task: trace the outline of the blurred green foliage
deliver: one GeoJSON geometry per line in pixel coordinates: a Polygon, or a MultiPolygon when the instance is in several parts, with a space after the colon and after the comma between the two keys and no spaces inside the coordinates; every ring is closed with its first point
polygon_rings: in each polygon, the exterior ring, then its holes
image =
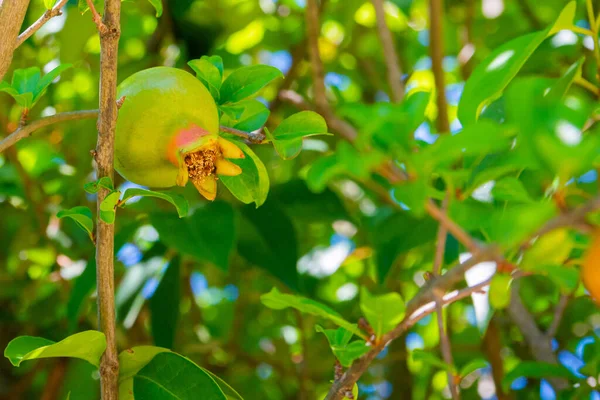
{"type": "MultiPolygon", "coordinates": [[[[163,65],[185,69],[198,77],[218,100],[222,125],[251,132],[263,127],[270,144],[239,144],[248,157],[238,162],[246,173],[239,179],[223,177],[217,201],[207,204],[191,186],[156,195],[115,176],[113,189],[127,199],[126,207],[108,207],[108,220],[115,218],[117,335],[123,363],[148,378],[142,390],[152,393],[157,363],[174,363],[215,385],[215,393],[248,400],[321,399],[330,388],[336,356],[345,368],[367,351],[366,336],[354,323],[364,316],[380,338],[403,318],[405,305],[425,283],[424,273],[432,270],[438,223],[425,212],[427,199],[440,201],[449,196],[448,216],[479,241],[499,244],[509,261],[527,273],[514,291],[508,273],[494,276],[488,298],[478,293],[445,309],[455,366],[442,361],[436,317],[424,317],[377,358],[357,386],[360,399],[448,399],[447,370],[460,377],[462,399],[495,398],[552,398],[551,377],[566,377],[570,383],[558,398],[597,398],[600,313],[579,282],[578,267],[589,238],[569,229],[539,239],[526,251],[519,246],[549,219],[598,195],[599,141],[597,95],[589,91],[599,85],[593,39],[572,28],[590,29],[584,0],[568,4],[561,0],[446,0],[444,11],[444,73],[452,135],[436,132],[436,89],[430,60],[428,2],[424,0],[386,0],[386,16],[405,75],[406,97],[401,104],[390,104],[385,59],[377,32],[375,9],[368,0],[323,0],[319,42],[328,100],[337,114],[355,127],[359,135],[352,146],[321,118],[277,97],[282,89],[293,91],[309,104],[315,104],[312,71],[306,49],[305,0],[174,0],[161,2],[136,0],[123,3],[119,52],[119,81],[142,69],[163,65]],[[550,328],[562,294],[570,297],[551,343],[561,365],[537,363],[506,309],[516,292],[543,332],[550,328]],[[388,182],[379,167],[388,161],[408,175],[407,182],[388,182]],[[127,349],[152,345],[168,348],[188,358],[165,352],[152,364],[157,348],[144,348],[145,356],[128,358],[127,349]],[[488,338],[496,332],[499,365],[491,361],[488,338]],[[502,381],[494,383],[492,367],[501,370],[502,381]]],[[[96,329],[93,219],[96,197],[89,184],[96,181],[90,153],[97,141],[93,120],[52,124],[0,155],[0,348],[19,335],[48,338],[51,342],[32,341],[27,349],[50,345],[74,333],[96,329]]],[[[100,43],[89,13],[80,14],[78,1],[70,0],[62,16],[54,18],[16,50],[12,66],[0,89],[0,135],[16,130],[24,107],[30,121],[61,112],[97,108],[100,43]]],[[[0,399],[39,399],[44,392],[52,399],[92,400],[99,397],[98,369],[77,358],[28,362],[17,369],[6,359],[0,363],[0,399]]],[[[449,270],[467,251],[448,233],[442,267],[449,270]]],[[[23,26],[29,26],[43,13],[49,2],[32,1],[23,26]]],[[[127,385],[136,384],[133,371],[127,385]]]]}

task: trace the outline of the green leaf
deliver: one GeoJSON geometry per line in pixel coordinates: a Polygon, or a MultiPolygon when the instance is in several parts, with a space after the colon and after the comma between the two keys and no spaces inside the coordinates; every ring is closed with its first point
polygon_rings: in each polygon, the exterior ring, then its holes
{"type": "Polygon", "coordinates": [[[276,68],[265,65],[253,65],[239,68],[232,72],[224,81],[221,88],[221,104],[230,103],[234,103],[244,99],[254,94],[278,77],[283,77],[283,74],[276,68]]]}
{"type": "Polygon", "coordinates": [[[419,361],[431,366],[437,367],[455,374],[455,370],[453,366],[447,364],[429,351],[421,350],[416,349],[411,353],[414,361],[419,361]]]}
{"type": "Polygon", "coordinates": [[[223,392],[209,374],[189,360],[174,353],[164,352],[158,354],[143,368],[134,376],[133,392],[136,399],[155,400],[195,400],[199,399],[208,400],[227,400],[223,392]]]}
{"type": "Polygon", "coordinates": [[[92,257],[87,264],[82,274],[75,278],[74,283],[70,292],[69,299],[67,305],[67,318],[69,322],[69,331],[73,332],[77,326],[82,304],[87,297],[91,294],[96,284],[96,266],[95,257],[92,257]]]}
{"type": "Polygon", "coordinates": [[[165,200],[174,205],[180,218],[187,216],[189,207],[187,201],[184,196],[176,193],[164,192],[159,192],[138,188],[131,188],[126,190],[119,204],[123,204],[130,199],[137,196],[148,197],[152,197],[159,198],[165,200]]]}
{"type": "Polygon", "coordinates": [[[502,381],[502,385],[505,391],[509,390],[510,386],[514,380],[520,377],[535,378],[542,378],[547,379],[553,377],[566,378],[568,379],[573,377],[567,369],[562,366],[542,362],[522,361],[517,364],[518,365],[506,374],[502,381]]]}
{"type": "Polygon", "coordinates": [[[180,219],[170,214],[150,214],[150,221],[158,232],[162,242],[182,253],[190,255],[200,261],[208,261],[226,272],[236,241],[237,229],[234,211],[228,203],[222,202],[214,202],[196,210],[194,214],[187,218],[180,219]]]}
{"type": "Polygon", "coordinates": [[[99,210],[99,216],[102,221],[106,223],[110,224],[114,223],[116,214],[116,208],[120,198],[121,193],[118,191],[114,191],[111,193],[109,193],[100,205],[99,210]]]}
{"type": "Polygon", "coordinates": [[[44,5],[47,10],[51,10],[56,2],[56,0],[44,0],[44,5]]]}
{"type": "Polygon", "coordinates": [[[344,172],[344,168],[338,161],[336,154],[325,156],[323,156],[317,159],[309,168],[307,172],[306,181],[309,188],[313,191],[318,193],[325,190],[330,180],[344,172]]]}
{"type": "Polygon", "coordinates": [[[151,330],[155,345],[167,348],[173,348],[179,315],[180,289],[180,259],[176,256],[170,262],[156,290],[149,301],[149,306],[151,317],[151,330]]]}
{"type": "Polygon", "coordinates": [[[103,177],[98,180],[94,182],[89,182],[84,184],[83,188],[87,193],[94,194],[98,192],[102,188],[108,189],[109,191],[115,191],[113,183],[110,177],[103,177]]]}
{"type": "Polygon", "coordinates": [[[303,111],[294,114],[282,121],[273,132],[265,130],[266,136],[273,144],[277,152],[282,159],[291,159],[295,157],[300,153],[302,146],[302,138],[315,135],[328,135],[328,130],[326,122],[321,115],[311,111],[303,111]]]}
{"type": "Polygon", "coordinates": [[[221,119],[221,124],[227,126],[247,132],[252,132],[261,128],[266,122],[270,114],[269,109],[260,101],[253,99],[249,99],[227,106],[221,106],[220,108],[224,113],[221,119]]]}
{"type": "Polygon", "coordinates": [[[360,307],[363,314],[373,329],[378,339],[384,334],[390,331],[400,323],[404,317],[405,313],[405,306],[404,302],[399,294],[394,292],[381,295],[373,295],[363,286],[361,288],[360,307]]]}
{"type": "Polygon", "coordinates": [[[196,73],[196,77],[206,86],[215,100],[215,101],[219,101],[220,95],[219,91],[222,83],[222,72],[213,64],[208,56],[203,56],[202,58],[189,61],[188,64],[194,71],[196,73]]]}
{"type": "Polygon", "coordinates": [[[169,349],[153,346],[138,346],[122,351],[119,355],[119,381],[120,383],[134,376],[156,356],[157,354],[170,351],[169,349]]]}
{"type": "Polygon", "coordinates": [[[510,302],[511,295],[510,286],[512,282],[511,276],[507,274],[496,274],[492,279],[489,290],[489,295],[490,303],[494,308],[498,310],[505,309],[510,302]]]}
{"type": "Polygon", "coordinates": [[[270,183],[268,174],[266,168],[260,158],[243,142],[231,140],[247,155],[244,159],[231,159],[229,160],[242,168],[242,174],[232,177],[224,176],[220,176],[220,180],[230,191],[236,198],[246,204],[255,203],[257,208],[265,202],[269,189],[270,183]]]}
{"type": "Polygon", "coordinates": [[[582,74],[582,67],[586,57],[581,57],[580,59],[570,66],[566,72],[562,75],[550,89],[546,96],[560,99],[564,97],[573,83],[577,78],[581,78],[582,74]]]}
{"type": "Polygon", "coordinates": [[[425,205],[428,198],[428,186],[425,179],[418,179],[414,181],[408,181],[394,187],[393,194],[394,199],[406,205],[410,211],[418,217],[425,215],[425,205]]]}
{"type": "Polygon", "coordinates": [[[171,351],[168,349],[152,346],[137,346],[132,348],[125,350],[119,354],[119,400],[134,400],[133,391],[133,377],[154,358],[157,354],[171,351]]]}
{"type": "Polygon", "coordinates": [[[395,261],[401,255],[416,247],[424,245],[431,242],[435,239],[437,231],[437,223],[432,219],[428,217],[418,218],[406,212],[398,212],[382,220],[373,227],[370,234],[373,245],[374,244],[379,282],[383,282],[395,261]]]}
{"type": "MultiPolygon", "coordinates": [[[[119,356],[120,371],[119,372],[119,400],[134,400],[133,393],[133,379],[135,375],[151,361],[157,354],[170,352],[170,349],[152,346],[137,346],[123,351],[119,356]]],[[[221,389],[225,395],[227,400],[243,400],[241,396],[229,385],[224,381],[208,370],[201,368],[205,373],[209,374],[221,389]]]]}
{"type": "Polygon", "coordinates": [[[525,253],[520,264],[520,268],[525,271],[539,271],[548,265],[561,265],[567,260],[575,244],[570,235],[567,229],[556,229],[538,238],[525,253]]]}
{"type": "Polygon", "coordinates": [[[329,320],[335,324],[363,338],[366,336],[357,328],[356,324],[352,324],[344,319],[342,316],[330,308],[316,301],[304,297],[281,293],[277,288],[273,288],[270,292],[261,296],[261,302],[269,308],[279,310],[289,308],[293,308],[303,313],[309,314],[321,317],[329,320]]]}
{"type": "Polygon", "coordinates": [[[63,218],[67,217],[75,221],[77,225],[87,232],[91,240],[94,241],[93,234],[93,223],[92,214],[91,210],[87,207],[83,206],[77,206],[67,210],[62,210],[56,214],[58,218],[63,218]]]}
{"type": "Polygon", "coordinates": [[[14,339],[7,345],[4,354],[14,366],[19,366],[23,361],[43,358],[62,357],[78,358],[86,361],[95,366],[99,366],[100,359],[106,347],[106,340],[104,334],[98,331],[94,331],[90,330],[72,335],[59,342],[55,342],[39,337],[25,336],[21,336],[14,339]]]}
{"type": "Polygon", "coordinates": [[[466,127],[458,133],[453,135],[443,135],[434,143],[426,147],[412,157],[413,161],[412,164],[417,167],[421,174],[425,176],[429,176],[431,172],[440,166],[446,166],[450,168],[459,160],[465,157],[473,155],[478,156],[482,154],[487,154],[509,149],[512,144],[516,131],[512,128],[500,125],[488,120],[483,120],[466,127]]]}
{"type": "Polygon", "coordinates": [[[70,64],[61,64],[49,72],[40,79],[37,83],[34,93],[33,101],[33,105],[45,94],[46,90],[53,81],[64,71],[71,68],[73,66],[70,64]]]}
{"type": "Polygon", "coordinates": [[[223,392],[227,400],[243,400],[242,396],[239,393],[223,380],[209,370],[203,369],[206,373],[210,375],[220,388],[223,392]]]}
{"type": "Polygon", "coordinates": [[[162,0],[148,0],[153,7],[155,8],[156,12],[156,16],[157,18],[161,16],[163,12],[163,9],[162,0]]]}
{"type": "Polygon", "coordinates": [[[317,324],[316,331],[325,334],[332,350],[335,356],[344,367],[350,367],[354,360],[359,358],[368,352],[370,348],[363,339],[350,342],[353,333],[341,327],[335,330],[333,329],[325,329],[317,324]]]}
{"type": "Polygon", "coordinates": [[[298,255],[296,230],[291,219],[277,203],[271,199],[258,209],[251,206],[246,206],[241,209],[242,214],[238,244],[238,251],[240,255],[251,263],[265,270],[280,280],[292,289],[298,290],[298,278],[297,265],[298,255]],[[283,242],[281,238],[287,238],[283,242]]]}
{"type": "Polygon", "coordinates": [[[476,359],[471,361],[461,368],[459,374],[460,377],[463,378],[472,373],[478,370],[483,368],[487,368],[489,364],[485,359],[476,359]]]}
{"type": "Polygon", "coordinates": [[[556,21],[544,30],[519,37],[506,43],[495,50],[481,63],[476,67],[465,85],[458,108],[458,116],[463,126],[468,126],[476,121],[484,106],[489,104],[491,100],[497,98],[519,71],[531,55],[548,36],[572,25],[575,16],[576,2],[571,0],[563,9],[556,21]]]}
{"type": "Polygon", "coordinates": [[[500,201],[508,201],[516,203],[531,203],[533,201],[523,184],[520,180],[514,177],[505,177],[495,182],[492,192],[494,199],[500,201]]]}

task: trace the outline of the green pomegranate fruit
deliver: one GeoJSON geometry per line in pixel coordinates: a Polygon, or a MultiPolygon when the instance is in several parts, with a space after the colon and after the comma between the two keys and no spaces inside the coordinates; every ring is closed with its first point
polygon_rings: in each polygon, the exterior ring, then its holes
{"type": "Polygon", "coordinates": [[[217,183],[217,175],[233,176],[241,174],[240,167],[225,159],[230,158],[243,158],[244,154],[236,145],[219,136],[219,117],[217,107],[212,97],[203,84],[190,74],[182,70],[165,67],[155,67],[135,73],[120,84],[118,90],[118,97],[126,96],[120,109],[116,128],[115,147],[115,168],[125,179],[140,185],[158,188],[172,187],[176,185],[185,186],[189,179],[205,198],[212,200],[216,197],[217,183]]]}

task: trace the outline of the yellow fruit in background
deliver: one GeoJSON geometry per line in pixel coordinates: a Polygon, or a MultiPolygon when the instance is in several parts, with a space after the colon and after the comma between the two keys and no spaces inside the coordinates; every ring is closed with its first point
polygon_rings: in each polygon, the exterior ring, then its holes
{"type": "Polygon", "coordinates": [[[593,234],[592,242],[586,252],[581,269],[581,277],[584,285],[587,290],[596,303],[600,305],[600,229],[593,234]]]}
{"type": "Polygon", "coordinates": [[[201,194],[209,200],[215,200],[217,187],[216,175],[236,176],[241,173],[240,167],[225,159],[230,158],[243,158],[244,154],[236,145],[219,136],[219,116],[217,107],[211,95],[203,84],[189,73],[175,68],[157,67],[141,71],[129,77],[118,86],[118,97],[126,96],[124,102],[119,111],[115,141],[115,169],[125,178],[136,184],[157,188],[171,187],[176,185],[183,186],[190,180],[201,194]]]}

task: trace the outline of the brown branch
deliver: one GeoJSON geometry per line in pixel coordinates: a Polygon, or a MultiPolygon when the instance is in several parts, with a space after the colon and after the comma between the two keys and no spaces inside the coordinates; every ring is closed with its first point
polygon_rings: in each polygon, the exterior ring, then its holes
{"type": "Polygon", "coordinates": [[[382,44],[384,58],[386,63],[388,83],[390,87],[390,97],[393,102],[397,103],[401,102],[404,96],[404,85],[402,79],[402,73],[398,57],[391,32],[385,20],[384,0],[372,0],[375,11],[377,23],[377,27],[380,40],[382,44]]]}
{"type": "Polygon", "coordinates": [[[502,382],[504,378],[504,365],[502,355],[501,356],[502,344],[500,334],[495,317],[492,317],[482,339],[482,350],[491,366],[492,376],[495,386],[498,400],[508,400],[512,397],[505,393],[502,386],[502,382]]]}
{"type": "MultiPolygon", "coordinates": [[[[533,317],[522,302],[519,293],[519,286],[517,282],[513,282],[511,292],[511,300],[507,310],[511,319],[520,330],[535,360],[557,365],[558,361],[552,349],[551,339],[542,332],[538,327],[533,317]]],[[[548,380],[556,390],[560,390],[566,388],[567,384],[566,380],[562,378],[552,378],[548,380]]]]}
{"type": "MultiPolygon", "coordinates": [[[[102,18],[97,11],[94,5],[93,0],[86,0],[88,6],[92,15],[92,19],[95,24],[96,24],[98,32],[101,34],[99,35],[104,35],[107,33],[108,29],[107,25],[103,22],[102,18]]],[[[105,6],[105,10],[106,12],[106,8],[105,6]]]]}
{"type": "MultiPolygon", "coordinates": [[[[443,311],[443,306],[441,300],[436,300],[436,309],[437,319],[440,341],[440,346],[444,362],[448,365],[452,367],[454,364],[451,348],[450,340],[446,331],[444,322],[443,311]]],[[[450,370],[447,371],[448,385],[453,400],[456,400],[460,398],[457,386],[455,380],[455,374],[450,370]]]]}
{"type": "Polygon", "coordinates": [[[11,64],[15,48],[15,44],[29,4],[29,0],[4,0],[0,2],[0,81],[2,81],[11,64]]]}
{"type": "MultiPolygon", "coordinates": [[[[105,0],[104,17],[100,24],[96,19],[97,13],[91,4],[90,8],[94,17],[100,36],[101,51],[100,64],[100,86],[98,126],[98,140],[95,154],[97,177],[114,177],[113,165],[114,161],[114,138],[118,112],[116,91],[117,83],[118,47],[120,33],[120,22],[121,0],[105,0]]],[[[101,389],[101,400],[118,400],[118,384],[119,366],[116,339],[116,332],[114,286],[114,224],[108,224],[97,217],[97,246],[96,250],[97,294],[99,329],[106,335],[107,345],[106,350],[102,357],[100,367],[101,389]]],[[[97,215],[100,215],[100,205],[108,194],[108,190],[103,188],[98,192],[97,203],[97,215]]]]}
{"type": "MultiPolygon", "coordinates": [[[[438,231],[436,241],[436,248],[433,265],[432,272],[435,277],[440,274],[442,267],[444,255],[447,236],[448,229],[446,224],[440,224],[438,231]]],[[[448,196],[446,196],[442,205],[442,212],[445,216],[446,212],[448,203],[448,196]]]]}
{"type": "Polygon", "coordinates": [[[265,140],[265,136],[263,132],[252,133],[221,125],[219,129],[222,132],[226,132],[245,139],[249,141],[254,144],[262,144],[265,140]]]}
{"type": "Polygon", "coordinates": [[[81,111],[65,112],[42,118],[34,121],[17,129],[4,139],[0,141],[0,154],[8,148],[25,138],[30,136],[33,132],[44,127],[61,122],[73,120],[97,118],[98,114],[98,110],[83,110],[81,111]]]}
{"type": "Polygon", "coordinates": [[[546,336],[551,339],[555,336],[559,328],[567,306],[570,299],[570,295],[566,295],[562,294],[560,298],[555,310],[553,319],[551,324],[546,333],[546,336]]]}
{"type": "Polygon", "coordinates": [[[438,111],[437,122],[437,129],[439,133],[445,133],[450,131],[447,108],[447,104],[445,92],[445,81],[443,68],[444,46],[443,21],[443,0],[430,0],[430,28],[429,45],[437,96],[436,101],[438,111]]]}
{"type": "MultiPolygon", "coordinates": [[[[443,315],[443,306],[442,301],[445,291],[441,290],[435,294],[436,296],[435,302],[440,343],[441,353],[446,364],[453,367],[454,365],[450,341],[445,327],[443,315]]],[[[440,273],[443,262],[447,233],[447,227],[441,223],[438,229],[437,240],[432,271],[435,278],[440,273]]],[[[455,376],[451,370],[447,370],[448,386],[453,400],[459,399],[459,394],[455,380],[455,376]]],[[[448,196],[445,197],[442,207],[442,212],[444,215],[448,204],[448,196]]]]}
{"type": "Polygon", "coordinates": [[[52,9],[48,10],[35,22],[18,36],[16,43],[16,47],[18,47],[26,40],[30,37],[36,32],[49,20],[54,17],[62,15],[62,8],[69,0],[59,0],[52,9]]]}

